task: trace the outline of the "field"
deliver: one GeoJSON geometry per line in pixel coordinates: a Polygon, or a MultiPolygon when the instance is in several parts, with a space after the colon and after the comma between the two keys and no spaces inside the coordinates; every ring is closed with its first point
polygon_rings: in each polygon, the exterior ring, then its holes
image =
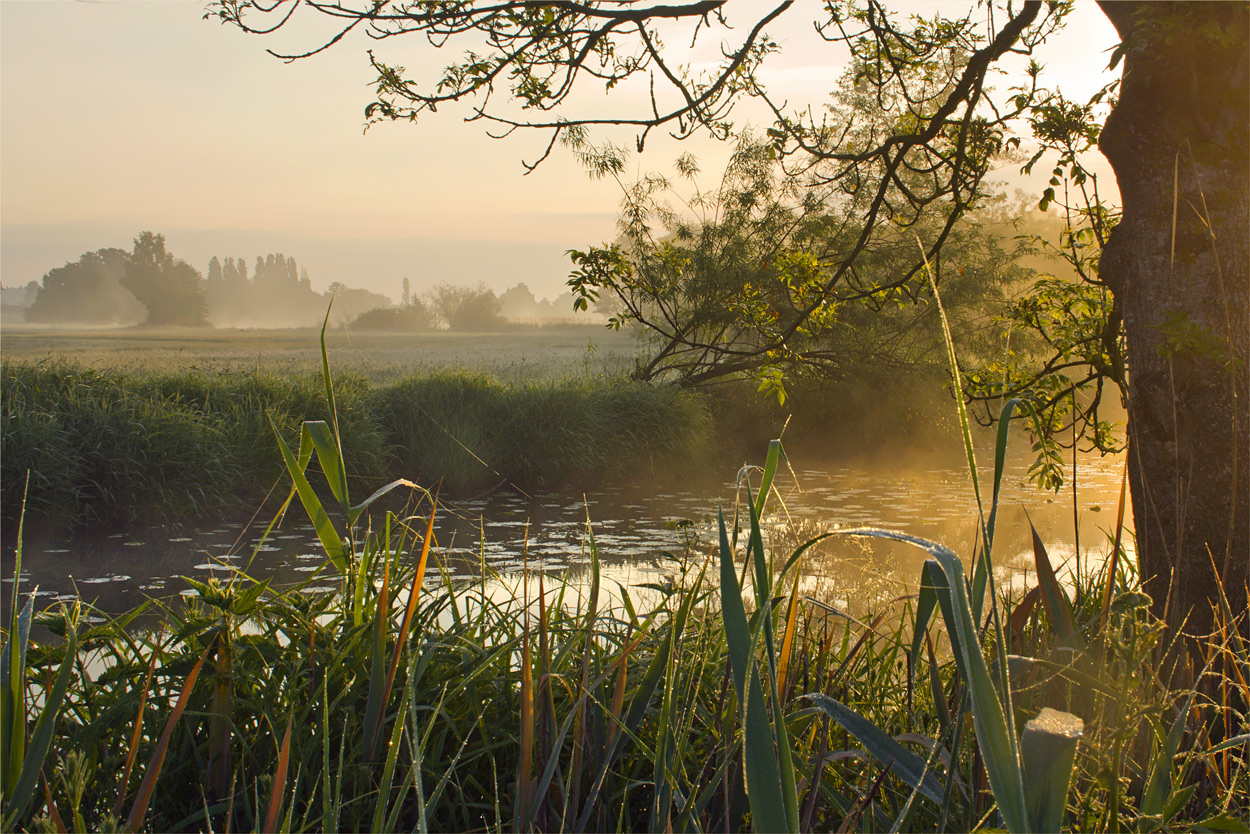
{"type": "MultiPolygon", "coordinates": [[[[327,331],[327,346],[334,372],[357,374],[378,385],[432,370],[469,368],[484,371],[506,383],[625,373],[632,367],[636,343],[633,336],[595,325],[521,328],[498,333],[458,333],[390,334],[349,332],[343,328],[327,331]]],[[[180,328],[65,329],[16,325],[6,326],[0,336],[0,355],[13,362],[36,363],[60,360],[93,369],[122,369],[147,372],[206,371],[246,371],[293,375],[321,375],[321,361],[318,329],[252,330],[180,328]]]]}

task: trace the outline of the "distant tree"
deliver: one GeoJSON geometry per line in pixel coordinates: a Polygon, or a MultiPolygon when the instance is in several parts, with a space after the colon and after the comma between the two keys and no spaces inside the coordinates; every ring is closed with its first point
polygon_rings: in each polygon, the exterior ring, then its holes
{"type": "Polygon", "coordinates": [[[405,307],[409,306],[412,300],[410,283],[409,278],[405,276],[402,282],[402,299],[401,306],[405,307]]]}
{"type": "Polygon", "coordinates": [[[525,283],[519,283],[504,291],[499,297],[501,305],[501,314],[509,318],[517,319],[536,318],[541,314],[539,303],[534,294],[525,283]]]}
{"type": "Polygon", "coordinates": [[[430,303],[437,315],[454,331],[482,331],[497,328],[505,323],[501,313],[501,301],[483,282],[475,288],[445,284],[436,285],[430,295],[430,303]]]}
{"type": "Polygon", "coordinates": [[[208,326],[207,303],[202,277],[198,271],[184,261],[176,259],[166,251],[164,236],[146,231],[134,240],[134,246],[120,281],[121,285],[130,291],[147,310],[146,324],[160,325],[208,326]]]}
{"type": "Polygon", "coordinates": [[[351,322],[351,328],[359,330],[402,332],[419,331],[427,331],[433,328],[435,321],[434,313],[418,299],[410,298],[408,304],[400,307],[378,307],[362,313],[351,322]]]}
{"type": "Polygon", "coordinates": [[[143,309],[132,294],[119,283],[126,269],[127,254],[123,249],[107,248],[83,254],[77,261],[49,271],[42,279],[42,286],[34,282],[35,291],[27,294],[29,308],[26,313],[26,321],[49,323],[87,323],[92,324],[133,323],[143,319],[143,309]]]}
{"type": "Polygon", "coordinates": [[[320,316],[324,316],[328,304],[333,299],[332,314],[335,323],[348,323],[366,311],[380,307],[394,307],[393,301],[384,295],[363,289],[350,287],[337,281],[330,284],[325,294],[320,297],[320,316]]]}

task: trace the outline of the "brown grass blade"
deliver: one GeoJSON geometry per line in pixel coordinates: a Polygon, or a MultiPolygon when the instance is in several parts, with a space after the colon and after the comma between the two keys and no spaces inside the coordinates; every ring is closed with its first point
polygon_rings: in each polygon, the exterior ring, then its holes
{"type": "Polygon", "coordinates": [[[277,822],[282,806],[290,755],[291,726],[293,722],[293,714],[289,719],[282,741],[271,794],[262,831],[268,834],[275,831],[277,827],[277,822]]]}
{"type": "Polygon", "coordinates": [[[778,668],[777,682],[783,701],[787,699],[789,690],[789,677],[790,665],[795,635],[797,628],[798,596],[800,586],[801,568],[794,575],[794,583],[790,597],[786,626],[778,668]]]}
{"type": "Polygon", "coordinates": [[[67,830],[64,824],[51,794],[46,777],[46,773],[41,773],[41,780],[43,787],[48,817],[53,827],[58,834],[67,834],[67,830]]]}
{"type": "Polygon", "coordinates": [[[175,706],[168,719],[164,730],[147,768],[134,803],[124,826],[124,831],[137,832],[141,826],[156,786],[173,731],[188,702],[198,676],[207,657],[214,645],[211,641],[186,678],[175,706]]]}
{"type": "Polygon", "coordinates": [[[122,775],[117,799],[112,812],[115,817],[120,815],[141,736],[145,706],[156,664],[164,644],[163,645],[163,634],[158,637],[158,643],[152,654],[141,693],[139,705],[122,775]]]}
{"type": "Polygon", "coordinates": [[[529,621],[528,576],[528,528],[523,553],[523,595],[522,606],[524,613],[522,640],[520,711],[520,758],[517,788],[518,792],[518,824],[527,826],[533,806],[533,765],[535,720],[529,621]]]}
{"type": "Polygon", "coordinates": [[[1009,620],[1009,624],[1011,639],[1011,646],[1019,648],[1018,644],[1022,639],[1023,632],[1029,617],[1035,607],[1041,592],[1041,586],[1039,585],[1028,591],[1012,611],[1009,620]]]}
{"type": "Polygon", "coordinates": [[[404,646],[406,642],[405,638],[416,610],[418,598],[423,585],[433,534],[433,527],[437,510],[438,490],[436,490],[419,561],[415,571],[405,612],[397,637],[396,643],[382,694],[382,708],[379,712],[377,723],[373,730],[373,738],[377,737],[393,685],[404,646]]]}
{"type": "Polygon", "coordinates": [[[860,651],[868,638],[883,620],[886,614],[882,612],[872,620],[830,678],[826,682],[826,688],[832,686],[849,667],[860,651]]]}

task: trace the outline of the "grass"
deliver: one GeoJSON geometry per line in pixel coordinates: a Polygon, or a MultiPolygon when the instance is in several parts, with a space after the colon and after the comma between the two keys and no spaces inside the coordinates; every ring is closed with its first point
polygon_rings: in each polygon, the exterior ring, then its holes
{"type": "Polygon", "coordinates": [[[649,588],[648,604],[626,587],[612,598],[602,586],[592,527],[586,531],[588,570],[583,577],[525,574],[519,588],[438,577],[437,498],[403,480],[354,503],[341,437],[349,386],[332,386],[326,376],[327,420],[303,422],[293,446],[275,421],[272,431],[297,498],[318,530],[336,591],[316,594],[236,575],[227,582],[187,580],[195,594],[105,619],[78,605],[45,611],[35,619],[54,639],[32,639],[33,596],[24,605],[15,580],[4,647],[0,710],[5,726],[0,824],[21,830],[744,830],[1054,830],[1243,830],[1250,804],[1245,715],[1250,660],[1232,611],[1220,611],[1209,662],[1192,689],[1173,691],[1152,671],[1160,630],[1128,564],[1116,557],[1065,592],[1039,543],[1035,553],[1041,586],[1019,601],[997,595],[990,553],[1006,429],[1001,432],[983,542],[968,577],[958,556],[940,545],[885,531],[852,531],[910,542],[930,552],[917,596],[864,622],[799,593],[809,541],[791,553],[766,551],[759,523],[781,457],[781,443],[771,443],[758,492],[721,519],[719,545],[707,553],[687,552],[679,575],[649,588]],[[401,518],[388,511],[369,526],[367,511],[386,489],[423,494],[421,514],[401,518]],[[950,649],[934,652],[939,613],[950,649]],[[326,483],[319,493],[308,480],[314,460],[326,483]],[[159,615],[156,627],[135,628],[144,612],[159,615]]]}
{"type": "Polygon", "coordinates": [[[1067,592],[1040,545],[1034,551],[1040,586],[1017,600],[996,591],[992,539],[1007,423],[1004,419],[979,521],[984,535],[969,564],[941,545],[886,531],[851,531],[909,542],[930,554],[914,596],[866,619],[854,619],[800,592],[809,542],[791,552],[767,550],[758,524],[781,447],[772,443],[756,495],[721,516],[719,546],[686,554],[680,574],[647,590],[602,588],[592,526],[586,536],[588,571],[581,577],[525,573],[520,588],[440,578],[432,531],[438,498],[425,492],[417,516],[366,515],[372,501],[353,502],[342,431],[349,394],[326,378],[327,419],[301,423],[298,443],[286,444],[282,426],[273,428],[295,496],[317,527],[337,590],[317,595],[236,575],[227,583],[188,581],[196,594],[105,619],[78,605],[45,611],[35,619],[54,639],[37,640],[16,580],[5,637],[0,712],[7,728],[0,821],[6,829],[55,830],[732,830],[1245,830],[1250,804],[1249,664],[1240,612],[1218,608],[1205,662],[1186,689],[1157,673],[1162,631],[1130,565],[1118,551],[1095,572],[1074,576],[1067,592]],[[160,616],[154,629],[133,626],[145,609],[160,616]],[[318,492],[307,479],[314,460],[326,483],[318,492]]]}
{"type": "MultiPolygon", "coordinates": [[[[271,420],[287,438],[297,435],[303,419],[329,419],[320,377],[228,372],[125,373],[57,363],[26,365],[5,361],[0,371],[0,431],[4,462],[0,475],[0,499],[6,524],[14,525],[25,494],[28,520],[45,523],[66,522],[102,529],[158,522],[185,521],[259,504],[285,471],[271,432],[271,420]]],[[[633,384],[609,377],[503,383],[482,373],[441,372],[377,386],[347,373],[338,380],[337,416],[349,477],[363,488],[403,476],[470,493],[503,484],[527,491],[582,486],[676,470],[699,462],[712,434],[707,408],[697,395],[633,384]]]]}
{"type": "MultiPolygon", "coordinates": [[[[611,332],[599,325],[535,327],[520,332],[395,334],[329,330],[326,343],[337,374],[362,377],[374,385],[385,385],[419,374],[464,369],[480,370],[504,382],[560,381],[575,376],[619,376],[632,369],[637,346],[632,334],[611,332]]],[[[185,328],[68,329],[6,327],[0,339],[0,350],[9,361],[31,364],[61,361],[95,370],[125,369],[136,374],[216,373],[269,374],[300,377],[319,376],[322,368],[316,329],[248,330],[185,328]]]]}
{"type": "MultiPolygon", "coordinates": [[[[610,595],[600,581],[592,526],[586,532],[588,571],[560,578],[529,573],[512,594],[488,581],[454,583],[439,576],[431,495],[411,518],[387,514],[372,527],[348,528],[352,502],[347,491],[324,506],[311,499],[348,543],[343,559],[322,569],[338,578],[338,592],[322,594],[275,588],[238,574],[229,582],[193,583],[195,596],[144,606],[160,625],[136,629],[137,610],[109,620],[80,607],[58,607],[34,618],[54,639],[38,640],[16,623],[5,634],[29,645],[14,680],[23,696],[6,707],[42,754],[10,772],[27,796],[6,787],[5,830],[203,830],[811,830],[971,830],[999,825],[984,741],[991,729],[959,717],[979,710],[965,665],[980,656],[991,676],[1003,654],[966,646],[962,663],[917,620],[916,600],[855,622],[796,591],[806,553],[769,553],[753,520],[761,501],[728,514],[719,548],[686,556],[683,570],[644,598],[626,588],[610,595]]],[[[1159,630],[1127,564],[1115,573],[1077,577],[1070,605],[1077,648],[1061,638],[1044,603],[990,597],[985,603],[1002,609],[1010,653],[1030,655],[1027,671],[1011,670],[1012,724],[1047,706],[1079,712],[1086,720],[1071,779],[1063,779],[1058,818],[1071,830],[1244,830],[1250,794],[1243,705],[1250,658],[1232,629],[1210,643],[1225,662],[1206,671],[1218,685],[1171,692],[1151,670],[1159,630]],[[1235,716],[1219,744],[1209,733],[1221,714],[1235,716]]],[[[15,586],[12,611],[31,615],[15,586]]]]}

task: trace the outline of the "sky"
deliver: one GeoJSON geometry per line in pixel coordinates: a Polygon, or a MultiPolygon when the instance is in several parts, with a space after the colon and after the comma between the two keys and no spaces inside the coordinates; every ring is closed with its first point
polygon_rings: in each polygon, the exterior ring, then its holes
{"type": "MultiPolygon", "coordinates": [[[[487,285],[498,291],[524,281],[541,299],[560,293],[570,268],[565,252],[611,240],[621,195],[616,183],[590,179],[568,153],[559,151],[528,176],[521,162],[539,155],[546,140],[535,132],[497,140],[450,107],[413,124],[381,124],[364,131],[364,107],[372,100],[366,38],[350,38],[314,58],[287,64],[265,53],[266,46],[310,46],[318,32],[295,29],[275,43],[205,20],[199,1],[63,2],[59,0],[0,0],[0,283],[18,287],[90,250],[112,246],[126,249],[143,229],[165,234],[169,251],[204,271],[211,256],[246,258],[279,251],[298,260],[319,290],[336,281],[398,297],[404,276],[418,292],[440,282],[487,285]]],[[[793,103],[821,103],[835,84],[845,59],[809,31],[816,4],[803,0],[768,30],[784,47],[764,69],[767,83],[793,103]]],[[[1042,51],[1043,83],[1080,100],[1105,84],[1108,54],[1118,38],[1092,2],[1079,2],[1066,28],[1042,51]]],[[[713,178],[729,149],[706,138],[680,143],[658,136],[632,162],[634,172],[669,171],[676,155],[689,150],[713,178]]],[[[386,57],[428,76],[452,58],[399,39],[386,42],[386,57]]],[[[642,100],[629,90],[581,100],[586,107],[627,107],[642,100]]],[[[964,9],[963,1],[890,4],[930,14],[935,8],[964,9]]],[[[732,10],[744,20],[771,6],[739,0],[732,10]]],[[[765,124],[763,113],[743,109],[737,120],[765,124]]],[[[1008,187],[1038,188],[1007,171],[1008,187]]],[[[628,139],[600,132],[593,139],[628,139]]]]}

